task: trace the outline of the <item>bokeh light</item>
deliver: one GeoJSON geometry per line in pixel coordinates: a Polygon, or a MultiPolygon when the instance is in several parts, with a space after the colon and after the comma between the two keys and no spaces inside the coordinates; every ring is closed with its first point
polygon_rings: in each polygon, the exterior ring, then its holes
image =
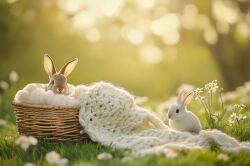
{"type": "Polygon", "coordinates": [[[182,82],[201,84],[210,80],[216,79],[220,80],[230,89],[239,85],[243,82],[249,80],[248,58],[250,53],[248,47],[250,40],[250,12],[247,8],[249,1],[212,0],[199,2],[192,0],[184,1],[178,0],[174,1],[168,0],[59,0],[53,1],[49,0],[30,2],[25,2],[13,0],[5,0],[6,10],[2,11],[2,26],[0,32],[6,42],[2,42],[1,61],[6,64],[0,66],[8,67],[8,71],[17,70],[26,77],[26,82],[34,75],[18,64],[8,63],[13,60],[20,61],[27,58],[26,66],[29,61],[35,60],[36,65],[33,71],[41,75],[34,76],[36,80],[45,80],[46,75],[42,75],[42,71],[39,65],[43,53],[49,53],[55,56],[56,61],[62,63],[68,59],[78,57],[81,64],[76,70],[76,75],[72,75],[72,81],[77,83],[104,80],[110,81],[135,90],[138,94],[161,97],[171,92],[182,82]],[[206,69],[198,70],[199,66],[210,66],[208,73],[206,69]],[[142,71],[147,71],[145,75],[141,75],[142,71]],[[84,77],[77,76],[80,72],[84,77]],[[187,74],[182,73],[190,69],[187,74]],[[156,88],[150,89],[151,85],[156,88]],[[120,77],[121,72],[124,76],[120,77]]]}

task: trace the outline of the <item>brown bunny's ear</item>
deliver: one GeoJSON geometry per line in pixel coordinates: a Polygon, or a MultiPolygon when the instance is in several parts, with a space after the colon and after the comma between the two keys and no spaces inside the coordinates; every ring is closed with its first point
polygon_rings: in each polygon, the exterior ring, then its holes
{"type": "Polygon", "coordinates": [[[59,72],[61,74],[62,74],[67,77],[74,69],[78,61],[78,60],[76,57],[75,59],[67,63],[63,66],[59,72]]]}
{"type": "Polygon", "coordinates": [[[53,61],[51,57],[47,54],[45,54],[44,57],[44,68],[46,72],[50,77],[57,72],[53,61]]]}

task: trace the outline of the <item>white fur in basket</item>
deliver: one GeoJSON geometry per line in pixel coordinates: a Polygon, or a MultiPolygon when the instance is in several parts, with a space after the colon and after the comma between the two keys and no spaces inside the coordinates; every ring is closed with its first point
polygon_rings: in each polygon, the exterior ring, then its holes
{"type": "Polygon", "coordinates": [[[70,91],[70,95],[66,96],[61,94],[54,94],[51,90],[45,91],[46,84],[31,83],[31,84],[26,85],[23,89],[18,91],[14,99],[15,102],[32,104],[43,105],[62,106],[78,106],[79,104],[79,98],[86,88],[84,85],[75,86],[68,84],[70,91]]]}

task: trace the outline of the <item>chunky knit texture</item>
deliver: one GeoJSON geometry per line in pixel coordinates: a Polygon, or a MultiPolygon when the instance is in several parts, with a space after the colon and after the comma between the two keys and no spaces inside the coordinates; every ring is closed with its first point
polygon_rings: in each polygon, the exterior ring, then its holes
{"type": "Polygon", "coordinates": [[[197,149],[210,148],[211,146],[215,146],[223,150],[231,152],[237,152],[242,149],[250,151],[250,144],[246,142],[242,143],[218,130],[204,130],[199,133],[201,134],[194,134],[172,130],[153,114],[149,111],[136,105],[134,101],[134,97],[126,91],[120,88],[113,86],[112,84],[100,82],[92,85],[87,88],[88,90],[84,91],[80,99],[81,107],[79,118],[80,123],[85,129],[85,130],[89,135],[92,140],[106,146],[111,146],[115,148],[122,148],[131,149],[134,155],[158,154],[167,150],[170,148],[178,150],[185,149],[197,149]]]}

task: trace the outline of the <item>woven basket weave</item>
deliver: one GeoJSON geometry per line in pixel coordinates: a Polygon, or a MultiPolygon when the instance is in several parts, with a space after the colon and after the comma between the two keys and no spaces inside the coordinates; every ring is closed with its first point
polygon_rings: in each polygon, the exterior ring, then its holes
{"type": "Polygon", "coordinates": [[[33,136],[39,139],[58,141],[85,141],[89,140],[87,134],[83,130],[82,126],[79,123],[78,115],[80,107],[60,107],[40,105],[23,104],[14,102],[12,104],[16,112],[16,122],[18,127],[18,131],[20,135],[26,135],[33,136]]]}

